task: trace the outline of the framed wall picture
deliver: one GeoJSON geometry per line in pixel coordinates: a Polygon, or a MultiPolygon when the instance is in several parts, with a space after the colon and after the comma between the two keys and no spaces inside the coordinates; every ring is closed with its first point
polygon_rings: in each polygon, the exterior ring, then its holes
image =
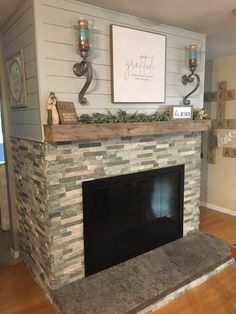
{"type": "Polygon", "coordinates": [[[9,90],[9,98],[11,107],[15,108],[26,107],[27,107],[27,102],[26,81],[24,58],[23,49],[14,56],[6,61],[8,78],[9,90]]]}
{"type": "Polygon", "coordinates": [[[123,27],[115,25],[111,25],[112,49],[111,55],[112,59],[112,101],[116,103],[160,103],[165,101],[165,71],[166,49],[166,36],[155,33],[123,27]]]}

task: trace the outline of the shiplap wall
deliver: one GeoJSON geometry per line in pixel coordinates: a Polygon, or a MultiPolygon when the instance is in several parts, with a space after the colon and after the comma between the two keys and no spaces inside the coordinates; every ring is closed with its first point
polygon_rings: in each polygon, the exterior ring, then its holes
{"type": "Polygon", "coordinates": [[[198,72],[201,78],[201,87],[191,98],[191,104],[197,107],[203,107],[204,66],[205,60],[205,35],[199,34],[168,26],[159,24],[131,16],[70,0],[35,0],[35,6],[38,65],[42,112],[42,121],[46,124],[46,101],[48,93],[51,91],[55,92],[59,100],[64,101],[71,101],[75,103],[78,114],[96,112],[101,112],[107,109],[114,110],[121,109],[129,111],[139,110],[152,112],[159,107],[163,107],[170,104],[180,104],[183,98],[195,85],[183,86],[181,82],[181,76],[189,72],[185,64],[185,51],[184,47],[194,43],[202,45],[202,64],[198,72]],[[113,104],[111,101],[111,71],[110,48],[110,24],[115,24],[159,33],[167,36],[166,61],[166,99],[165,104],[152,104],[148,103],[138,104],[113,104]],[[86,96],[88,100],[88,105],[83,106],[78,103],[78,94],[85,81],[85,78],[79,78],[74,75],[72,70],[74,63],[81,60],[76,47],[76,33],[75,26],[79,17],[94,19],[94,29],[93,33],[94,41],[94,46],[89,60],[92,62],[94,70],[94,78],[92,83],[86,96]]]}
{"type": "Polygon", "coordinates": [[[42,140],[43,136],[40,110],[38,86],[37,75],[37,68],[35,42],[34,15],[33,0],[26,0],[19,8],[6,24],[1,33],[4,61],[10,58],[23,49],[25,62],[27,93],[27,101],[28,107],[26,108],[13,109],[7,104],[2,104],[9,107],[9,121],[10,135],[14,137],[38,140],[42,140]]]}

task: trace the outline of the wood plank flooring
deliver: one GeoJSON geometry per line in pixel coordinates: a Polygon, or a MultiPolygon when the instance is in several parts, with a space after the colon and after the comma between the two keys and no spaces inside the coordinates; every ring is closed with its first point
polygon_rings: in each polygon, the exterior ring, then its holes
{"type": "Polygon", "coordinates": [[[219,238],[223,239],[232,243],[236,243],[236,216],[229,215],[205,208],[201,208],[200,221],[200,230],[207,233],[219,238]]]}
{"type": "MultiPolygon", "coordinates": [[[[236,264],[209,280],[205,283],[172,302],[155,313],[156,314],[230,314],[236,314],[236,264]]],[[[58,313],[54,306],[48,300],[41,288],[37,285],[32,276],[23,264],[12,266],[0,271],[0,314],[54,314],[58,313]]],[[[207,209],[201,208],[201,230],[205,232],[216,236],[231,242],[236,242],[236,217],[230,216],[207,209]]]]}
{"type": "Polygon", "coordinates": [[[26,268],[23,263],[8,267],[0,272],[0,313],[3,314],[54,314],[58,313],[53,305],[49,301],[40,287],[36,283],[33,277],[30,273],[26,268]]]}

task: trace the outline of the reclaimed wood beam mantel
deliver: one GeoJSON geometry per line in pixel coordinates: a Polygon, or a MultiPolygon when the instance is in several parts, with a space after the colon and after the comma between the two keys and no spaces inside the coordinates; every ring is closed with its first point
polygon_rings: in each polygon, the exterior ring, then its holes
{"type": "Polygon", "coordinates": [[[130,136],[143,136],[147,135],[170,134],[178,133],[183,132],[188,132],[207,131],[211,129],[211,120],[207,119],[202,120],[178,120],[164,121],[152,122],[130,123],[117,123],[95,124],[88,124],[66,125],[44,125],[44,129],[45,141],[52,142],[61,142],[85,140],[98,140],[104,138],[112,138],[130,136]]]}

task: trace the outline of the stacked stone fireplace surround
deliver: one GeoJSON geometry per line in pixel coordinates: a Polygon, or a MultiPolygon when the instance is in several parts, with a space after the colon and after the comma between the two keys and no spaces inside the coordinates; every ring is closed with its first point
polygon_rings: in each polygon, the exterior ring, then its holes
{"type": "Polygon", "coordinates": [[[21,255],[23,259],[36,276],[47,289],[54,289],[84,277],[83,221],[82,185],[83,181],[160,168],[183,164],[185,165],[184,199],[184,235],[199,228],[200,169],[201,132],[190,132],[163,135],[132,137],[59,143],[41,143],[28,140],[13,138],[12,143],[16,187],[21,255]]]}

